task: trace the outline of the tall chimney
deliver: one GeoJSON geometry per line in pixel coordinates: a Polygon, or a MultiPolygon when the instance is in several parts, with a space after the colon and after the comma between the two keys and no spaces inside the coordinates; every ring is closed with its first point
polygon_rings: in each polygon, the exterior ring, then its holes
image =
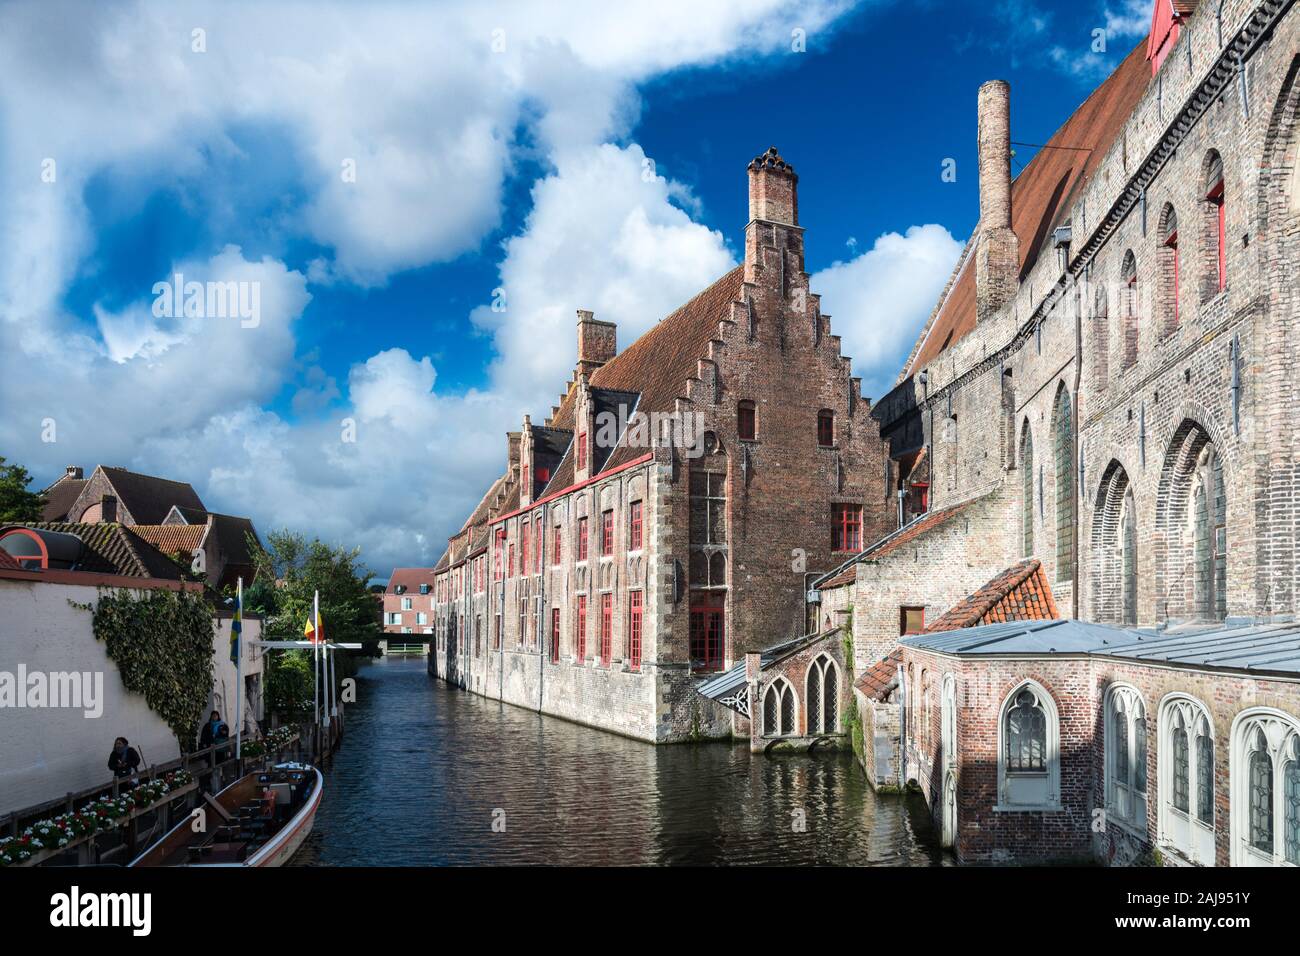
{"type": "Polygon", "coordinates": [[[65,468],[65,477],[70,479],[81,480],[84,474],[82,466],[70,465],[65,468]]]}
{"type": "Polygon", "coordinates": [[[579,309],[577,313],[577,342],[578,356],[577,373],[590,375],[601,366],[614,358],[617,350],[617,328],[615,323],[595,320],[591,311],[579,309]]]}
{"type": "Polygon", "coordinates": [[[793,169],[779,154],[776,147],[772,147],[749,163],[749,217],[751,221],[760,220],[788,225],[798,225],[797,206],[797,186],[798,178],[793,169]]]}
{"type": "Polygon", "coordinates": [[[976,264],[976,301],[977,321],[982,322],[991,317],[1016,295],[1019,278],[1019,256],[1018,239],[1011,227],[1010,118],[1010,86],[1006,81],[993,80],[982,84],[978,94],[978,150],[980,217],[976,264]]]}

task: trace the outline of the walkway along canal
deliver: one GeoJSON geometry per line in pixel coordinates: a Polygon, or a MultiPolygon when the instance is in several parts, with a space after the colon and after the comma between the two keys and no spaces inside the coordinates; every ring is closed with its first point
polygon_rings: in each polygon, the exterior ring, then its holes
{"type": "Polygon", "coordinates": [[[472,695],[428,676],[423,658],[387,658],[365,665],[358,676],[358,702],[349,709],[348,740],[326,775],[325,798],[311,838],[292,863],[299,865],[656,864],[817,864],[925,866],[946,864],[918,799],[874,794],[848,755],[752,757],[744,744],[649,745],[472,695]]]}

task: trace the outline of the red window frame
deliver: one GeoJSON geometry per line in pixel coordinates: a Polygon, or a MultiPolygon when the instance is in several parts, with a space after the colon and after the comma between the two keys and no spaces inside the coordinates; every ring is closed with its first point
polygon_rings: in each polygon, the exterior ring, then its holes
{"type": "Polygon", "coordinates": [[[642,501],[633,501],[630,506],[629,539],[629,550],[634,551],[643,549],[642,501]]]}
{"type": "Polygon", "coordinates": [[[586,656],[586,626],[588,599],[586,595],[577,595],[577,610],[575,618],[575,656],[578,663],[582,663],[586,656]]]}
{"type": "Polygon", "coordinates": [[[550,468],[541,467],[536,469],[536,481],[545,484],[549,482],[550,478],[550,468]]]}
{"type": "Polygon", "coordinates": [[[588,518],[584,516],[578,519],[577,533],[578,537],[577,546],[577,561],[581,562],[587,560],[588,554],[588,518]]]}
{"type": "Polygon", "coordinates": [[[828,410],[822,410],[818,412],[817,425],[817,436],[819,447],[832,447],[834,443],[834,413],[828,410]]]}
{"type": "Polygon", "coordinates": [[[724,664],[725,646],[725,613],[722,607],[704,607],[692,607],[690,615],[689,652],[692,669],[703,672],[711,672],[721,670],[724,664]]]}
{"type": "Polygon", "coordinates": [[[586,432],[579,432],[577,439],[576,466],[578,471],[586,470],[587,465],[587,436],[586,432]]]}
{"type": "Polygon", "coordinates": [[[601,555],[609,555],[613,553],[614,533],[614,514],[613,509],[602,512],[602,530],[601,555]]]}
{"type": "Polygon", "coordinates": [[[515,544],[509,543],[507,551],[508,555],[507,572],[507,577],[513,577],[515,572],[514,573],[515,563],[514,559],[515,553],[515,544]]]}
{"type": "Polygon", "coordinates": [[[756,407],[754,402],[746,400],[738,403],[737,412],[737,428],[739,440],[754,440],[756,436],[756,407]]]}
{"type": "Polygon", "coordinates": [[[552,565],[559,565],[562,561],[562,528],[558,525],[553,528],[552,565]]]}
{"type": "Polygon", "coordinates": [[[612,660],[612,592],[606,592],[601,595],[600,645],[599,649],[601,665],[609,666],[612,660]]]}
{"type": "Polygon", "coordinates": [[[643,592],[639,590],[629,592],[629,662],[631,670],[639,670],[641,665],[642,651],[643,603],[643,592]]]}
{"type": "Polygon", "coordinates": [[[1226,250],[1227,246],[1226,227],[1226,206],[1224,190],[1224,182],[1221,177],[1210,189],[1206,196],[1206,200],[1217,207],[1216,221],[1217,259],[1217,291],[1222,292],[1226,287],[1226,250]]]}
{"type": "Polygon", "coordinates": [[[524,465],[522,469],[522,478],[521,485],[530,498],[531,497],[532,485],[530,482],[530,476],[531,472],[529,466],[524,465]]]}
{"type": "Polygon", "coordinates": [[[556,607],[552,608],[551,621],[551,631],[550,635],[551,645],[551,653],[550,657],[552,663],[558,663],[560,658],[560,608],[556,607]]]}
{"type": "Polygon", "coordinates": [[[531,571],[531,554],[529,546],[530,522],[521,519],[520,526],[520,542],[521,574],[527,576],[531,571]]]}
{"type": "Polygon", "coordinates": [[[506,529],[503,527],[497,529],[495,543],[494,579],[498,581],[502,579],[504,571],[504,549],[506,538],[506,529]]]}
{"type": "Polygon", "coordinates": [[[538,574],[542,573],[544,562],[544,526],[540,514],[535,521],[535,567],[538,574]]]}
{"type": "Polygon", "coordinates": [[[832,522],[832,552],[854,552],[862,550],[862,505],[835,503],[833,507],[832,522]]]}

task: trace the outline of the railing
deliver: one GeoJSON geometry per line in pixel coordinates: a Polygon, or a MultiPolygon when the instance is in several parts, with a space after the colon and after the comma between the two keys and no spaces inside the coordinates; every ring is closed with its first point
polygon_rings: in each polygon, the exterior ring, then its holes
{"type": "MultiPolygon", "coordinates": [[[[145,836],[145,845],[169,830],[179,821],[178,810],[183,809],[186,815],[201,789],[214,793],[272,758],[279,759],[290,749],[298,760],[304,755],[301,735],[297,732],[284,746],[255,759],[234,756],[234,740],[228,740],[163,763],[150,766],[133,775],[90,788],[67,793],[64,797],[29,806],[0,816],[0,836],[18,837],[26,828],[51,817],[73,812],[102,797],[117,798],[137,786],[178,770],[189,771],[194,781],[178,788],[150,806],[136,808],[114,827],[71,840],[64,847],[39,853],[21,865],[31,866],[76,852],[75,865],[87,865],[130,862],[141,845],[141,824],[146,815],[157,812],[157,816],[145,836]]],[[[337,745],[341,728],[328,736],[330,744],[337,745]]]]}

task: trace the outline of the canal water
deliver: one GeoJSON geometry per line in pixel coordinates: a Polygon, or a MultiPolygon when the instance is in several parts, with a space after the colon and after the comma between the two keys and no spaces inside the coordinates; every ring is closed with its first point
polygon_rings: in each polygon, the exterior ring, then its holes
{"type": "Polygon", "coordinates": [[[818,864],[904,866],[944,865],[950,858],[940,851],[919,798],[874,794],[850,756],[758,757],[742,745],[712,744],[656,747],[472,695],[427,676],[424,658],[386,658],[364,665],[358,677],[358,703],[349,707],[346,739],[326,777],[324,798],[311,838],[292,862],[296,865],[669,864],[818,864]]]}

